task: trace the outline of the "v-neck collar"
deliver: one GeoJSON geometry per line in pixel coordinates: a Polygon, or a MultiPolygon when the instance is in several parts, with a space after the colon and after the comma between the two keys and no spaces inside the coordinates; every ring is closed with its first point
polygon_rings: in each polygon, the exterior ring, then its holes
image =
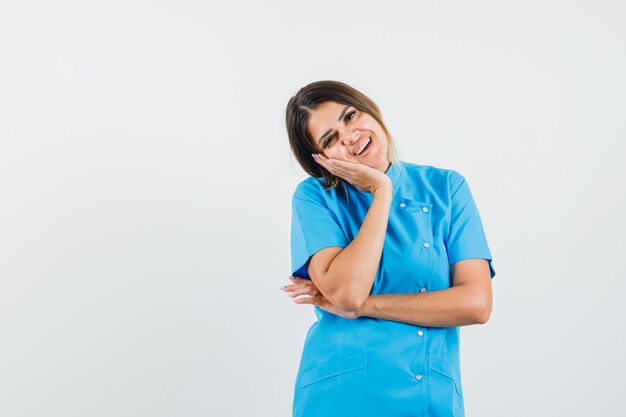
{"type": "Polygon", "coordinates": [[[385,173],[391,179],[393,188],[393,196],[395,196],[398,190],[402,174],[403,167],[402,165],[402,161],[398,161],[396,162],[392,162],[389,167],[385,173]]]}

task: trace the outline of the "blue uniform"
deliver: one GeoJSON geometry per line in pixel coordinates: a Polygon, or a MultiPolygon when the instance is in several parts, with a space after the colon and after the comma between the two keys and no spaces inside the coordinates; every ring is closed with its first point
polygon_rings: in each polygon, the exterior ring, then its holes
{"type": "MultiPolygon", "coordinates": [[[[307,332],[295,385],[293,404],[293,417],[320,416],[330,417],[445,416],[464,416],[464,408],[459,361],[459,327],[428,327],[369,317],[348,319],[326,312],[315,305],[316,320],[307,332]]],[[[451,264],[467,258],[483,258],[489,260],[491,278],[495,276],[490,253],[479,214],[466,180],[457,171],[403,162],[393,162],[386,172],[393,184],[393,196],[384,246],[371,294],[408,293],[442,290],[452,285],[451,264]]],[[[292,199],[291,257],[292,275],[308,279],[307,262],[312,255],[326,247],[346,247],[356,236],[373,199],[372,194],[364,192],[343,180],[336,190],[325,191],[317,179],[310,177],[298,184],[292,199]]]]}

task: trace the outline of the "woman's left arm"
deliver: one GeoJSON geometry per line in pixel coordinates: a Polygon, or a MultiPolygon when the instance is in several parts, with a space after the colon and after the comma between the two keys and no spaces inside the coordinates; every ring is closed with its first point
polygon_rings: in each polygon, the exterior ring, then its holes
{"type": "Polygon", "coordinates": [[[453,286],[446,289],[433,291],[402,294],[388,294],[370,295],[362,306],[356,313],[357,317],[366,316],[395,321],[404,322],[427,327],[447,327],[486,323],[491,313],[492,307],[492,295],[491,280],[488,262],[486,259],[465,259],[452,264],[453,286]]]}
{"type": "Polygon", "coordinates": [[[365,316],[413,324],[426,327],[447,327],[486,323],[492,310],[492,296],[491,279],[488,260],[475,258],[462,260],[452,264],[453,287],[441,290],[400,294],[385,294],[369,295],[364,304],[356,311],[344,311],[333,305],[320,294],[314,292],[314,286],[310,280],[294,278],[292,284],[280,288],[289,293],[296,303],[316,305],[327,312],[346,318],[355,318],[365,316]],[[298,297],[302,295],[310,295],[307,297],[298,297]]]}

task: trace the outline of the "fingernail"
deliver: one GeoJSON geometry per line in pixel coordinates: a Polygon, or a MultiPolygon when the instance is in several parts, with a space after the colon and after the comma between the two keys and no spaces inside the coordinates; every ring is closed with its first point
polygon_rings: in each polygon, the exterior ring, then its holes
{"type": "Polygon", "coordinates": [[[281,286],[280,289],[282,290],[287,287],[285,286],[281,286]]]}

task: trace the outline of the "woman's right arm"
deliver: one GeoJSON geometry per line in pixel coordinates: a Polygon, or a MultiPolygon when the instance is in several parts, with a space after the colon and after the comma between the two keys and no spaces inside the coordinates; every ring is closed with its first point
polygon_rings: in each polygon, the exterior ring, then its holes
{"type": "Polygon", "coordinates": [[[319,162],[334,174],[346,179],[361,189],[371,192],[373,199],[358,233],[346,248],[332,247],[323,249],[314,254],[309,262],[308,271],[314,284],[324,297],[337,307],[347,311],[357,311],[369,296],[374,281],[381,257],[385,238],[393,192],[390,179],[385,173],[364,165],[339,161],[329,165],[325,162],[319,162]],[[352,169],[357,170],[352,174],[348,173],[352,169]]]}

